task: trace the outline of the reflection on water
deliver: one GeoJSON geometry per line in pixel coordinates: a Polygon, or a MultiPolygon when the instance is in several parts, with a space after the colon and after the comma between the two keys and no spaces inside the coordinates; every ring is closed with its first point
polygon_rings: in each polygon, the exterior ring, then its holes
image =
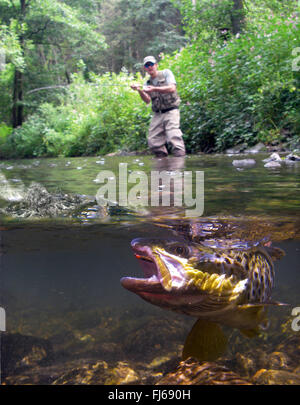
{"type": "Polygon", "coordinates": [[[295,162],[291,165],[284,164],[278,169],[265,169],[263,160],[265,155],[255,157],[256,165],[248,168],[236,168],[232,165],[233,157],[213,155],[215,156],[196,156],[181,158],[154,159],[148,156],[142,157],[120,157],[56,159],[45,159],[38,161],[19,161],[1,162],[0,167],[0,208],[9,205],[11,200],[3,200],[3,194],[17,193],[19,198],[23,185],[26,191],[33,181],[40,184],[51,194],[73,195],[87,196],[95,199],[99,186],[95,181],[100,171],[105,170],[112,171],[117,177],[120,163],[127,164],[128,175],[133,172],[143,172],[149,175],[151,171],[160,171],[164,170],[168,172],[177,171],[204,171],[205,181],[205,216],[219,215],[282,215],[286,216],[299,215],[299,162],[295,162]]]}
{"type": "MultiPolygon", "coordinates": [[[[2,384],[135,384],[174,383],[209,383],[201,374],[202,360],[214,360],[206,364],[215,380],[233,383],[282,384],[299,383],[299,333],[292,330],[292,308],[300,305],[299,292],[300,226],[298,218],[297,171],[287,168],[280,172],[266,173],[261,166],[238,172],[223,158],[193,158],[180,162],[171,159],[155,161],[148,158],[126,158],[130,170],[205,170],[205,216],[186,220],[180,211],[158,207],[140,212],[119,207],[109,207],[108,211],[100,214],[97,205],[89,200],[61,221],[31,221],[4,216],[1,225],[2,249],[0,306],[6,308],[7,332],[1,334],[1,358],[2,384]],[[214,357],[203,357],[203,336],[216,336],[221,348],[219,330],[212,329],[212,323],[219,325],[228,343],[226,350],[213,350],[214,357]],[[182,358],[182,354],[200,358],[192,363],[197,377],[190,372],[192,367],[188,359],[176,373],[172,373],[182,358]],[[153,293],[159,293],[159,306],[149,305],[154,302],[153,293]],[[211,323],[196,323],[197,327],[192,328],[198,318],[211,323]],[[149,289],[146,301],[138,298],[149,289]],[[276,306],[273,302],[284,302],[290,306],[276,306]],[[122,277],[124,286],[139,294],[133,294],[120,284],[122,277]],[[180,311],[169,311],[175,304],[180,311]]],[[[98,188],[94,182],[100,167],[112,170],[120,161],[97,158],[93,159],[47,160],[34,163],[10,163],[13,169],[1,168],[13,188],[13,179],[21,179],[26,190],[32,182],[37,182],[62,203],[61,196],[78,194],[90,198],[98,188]]],[[[6,198],[1,207],[10,205],[6,198]]],[[[40,202],[32,199],[30,204],[40,202]]]]}

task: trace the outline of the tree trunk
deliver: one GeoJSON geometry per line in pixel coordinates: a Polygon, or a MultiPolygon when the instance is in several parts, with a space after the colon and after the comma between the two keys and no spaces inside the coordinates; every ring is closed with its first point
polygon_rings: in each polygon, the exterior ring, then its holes
{"type": "Polygon", "coordinates": [[[245,15],[243,0],[233,0],[233,7],[231,15],[232,31],[233,34],[235,35],[242,32],[245,21],[244,19],[245,15]]]}
{"type": "MultiPolygon", "coordinates": [[[[13,92],[12,118],[12,124],[13,128],[22,125],[23,121],[23,114],[24,110],[23,101],[23,73],[16,68],[14,73],[13,92]]],[[[20,15],[19,22],[21,26],[25,18],[26,8],[26,0],[20,0],[20,15]]],[[[21,31],[19,38],[19,41],[23,56],[24,56],[24,37],[21,31]]]]}
{"type": "Polygon", "coordinates": [[[71,84],[71,79],[70,74],[66,68],[65,73],[65,74],[67,81],[68,84],[71,84]]]}
{"type": "Polygon", "coordinates": [[[24,111],[23,102],[23,73],[16,69],[15,72],[14,76],[13,91],[13,97],[12,118],[12,124],[13,128],[15,128],[23,124],[23,109],[24,111]]]}

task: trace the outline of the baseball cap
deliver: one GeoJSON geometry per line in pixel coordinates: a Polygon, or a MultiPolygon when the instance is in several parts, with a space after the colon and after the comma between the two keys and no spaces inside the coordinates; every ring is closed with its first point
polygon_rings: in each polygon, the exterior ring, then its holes
{"type": "Polygon", "coordinates": [[[156,57],[150,56],[146,56],[144,59],[143,63],[144,65],[148,62],[152,62],[152,63],[156,64],[157,62],[155,58],[156,57]]]}

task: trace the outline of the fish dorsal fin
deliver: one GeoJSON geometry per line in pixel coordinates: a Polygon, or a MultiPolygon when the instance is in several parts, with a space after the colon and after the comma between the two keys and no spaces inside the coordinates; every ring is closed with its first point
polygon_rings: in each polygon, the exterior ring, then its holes
{"type": "Polygon", "coordinates": [[[227,345],[227,339],[219,325],[213,322],[205,320],[198,319],[194,325],[186,339],[183,350],[182,356],[183,360],[187,359],[189,357],[193,357],[200,361],[211,361],[215,360],[219,357],[225,352],[227,345]]]}
{"type": "Polygon", "coordinates": [[[285,252],[281,248],[270,246],[264,246],[264,248],[269,255],[273,261],[279,260],[283,257],[285,256],[285,252]]]}

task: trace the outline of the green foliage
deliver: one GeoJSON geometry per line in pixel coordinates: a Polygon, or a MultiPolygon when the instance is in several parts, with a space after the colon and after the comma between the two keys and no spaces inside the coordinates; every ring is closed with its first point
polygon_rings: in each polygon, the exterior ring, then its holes
{"type": "Polygon", "coordinates": [[[182,27],[180,13],[172,4],[171,0],[111,0],[102,2],[100,18],[100,28],[105,36],[106,41],[109,46],[103,53],[100,60],[101,66],[99,70],[100,74],[107,71],[119,72],[124,65],[129,70],[138,70],[144,57],[148,54],[157,56],[161,53],[170,53],[185,45],[186,41],[182,27]]]}
{"type": "MultiPolygon", "coordinates": [[[[39,87],[63,84],[70,79],[70,74],[81,70],[82,66],[78,65],[78,61],[83,60],[85,65],[95,62],[106,46],[103,35],[99,33],[97,15],[98,6],[96,0],[82,0],[66,2],[57,0],[0,0],[0,51],[4,50],[6,58],[5,70],[13,71],[13,77],[3,76],[0,71],[0,87],[4,87],[6,97],[9,101],[6,105],[16,113],[17,106],[21,106],[25,109],[18,113],[20,117],[13,125],[19,125],[27,115],[31,114],[42,102],[57,102],[56,92],[42,92],[29,96],[31,90],[39,87]]],[[[0,115],[6,122],[10,122],[14,114],[6,108],[0,115]]]]}
{"type": "Polygon", "coordinates": [[[209,39],[211,39],[220,34],[221,28],[228,28],[230,31],[231,24],[232,0],[218,0],[220,1],[203,0],[194,2],[190,0],[172,0],[172,3],[180,10],[183,20],[185,30],[189,38],[193,41],[197,38],[199,41],[200,37],[205,43],[209,39]]]}
{"type": "MultiPolygon", "coordinates": [[[[31,116],[21,127],[16,129],[8,141],[10,148],[9,156],[13,157],[48,156],[74,156],[96,154],[102,154],[122,149],[133,150],[146,148],[146,133],[149,122],[149,108],[140,102],[137,94],[128,86],[134,78],[125,72],[118,74],[107,74],[100,77],[95,76],[91,78],[92,82],[86,83],[81,75],[74,75],[72,84],[68,88],[66,96],[61,98],[61,104],[57,106],[47,103],[42,104],[36,113],[31,116]]],[[[137,80],[142,81],[141,77],[137,74],[137,80]]]]}
{"type": "Polygon", "coordinates": [[[12,133],[12,128],[3,123],[0,123],[0,158],[6,157],[5,156],[7,152],[6,148],[7,140],[8,136],[12,133]]]}
{"type": "Polygon", "coordinates": [[[201,40],[196,41],[181,52],[164,61],[164,66],[169,66],[177,75],[179,91],[184,102],[182,114],[182,126],[185,133],[187,146],[190,151],[201,150],[212,150],[219,151],[241,142],[251,145],[258,141],[263,141],[267,143],[280,142],[288,136],[300,134],[300,117],[299,113],[300,101],[300,72],[293,70],[293,49],[300,46],[300,31],[299,16],[295,13],[289,16],[270,13],[265,18],[248,22],[248,31],[237,37],[233,37],[225,45],[214,42],[209,46],[201,40]]]}

